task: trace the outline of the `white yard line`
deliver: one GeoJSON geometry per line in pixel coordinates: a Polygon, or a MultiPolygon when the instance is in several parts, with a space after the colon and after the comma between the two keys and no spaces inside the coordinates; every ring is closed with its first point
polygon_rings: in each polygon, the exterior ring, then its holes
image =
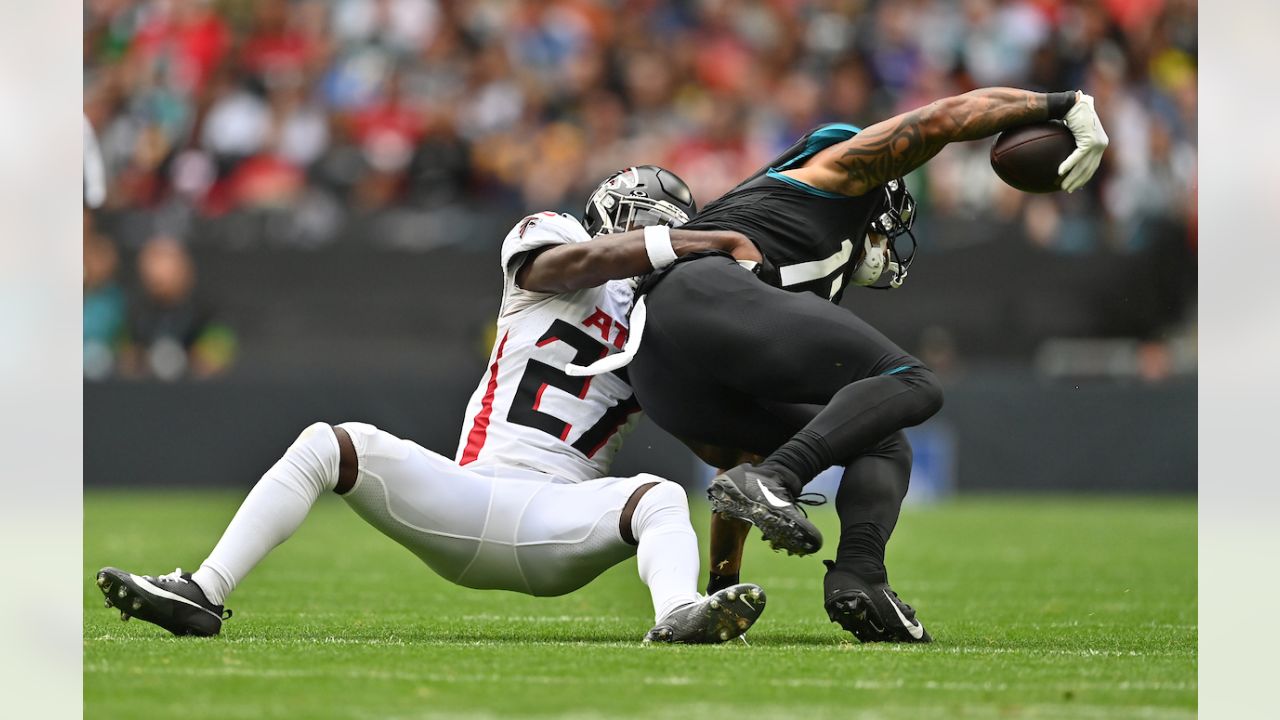
{"type": "MultiPolygon", "coordinates": [[[[1147,651],[1100,649],[1056,649],[997,647],[932,646],[927,648],[910,645],[880,645],[872,647],[848,643],[833,642],[829,643],[785,643],[773,645],[752,645],[758,651],[794,650],[851,652],[968,655],[991,655],[1077,657],[1196,658],[1196,650],[1178,651],[1147,651]]],[[[425,639],[420,637],[404,638],[393,636],[377,638],[332,636],[328,637],[279,639],[249,636],[232,638],[224,636],[215,641],[220,644],[276,646],[280,647],[316,645],[487,647],[510,646],[512,641],[500,638],[479,640],[425,639]]],[[[548,640],[520,640],[519,644],[544,647],[588,647],[650,651],[638,641],[548,640]]],[[[107,634],[85,637],[85,641],[154,643],[156,638],[107,634]]],[[[166,642],[179,642],[183,641],[164,638],[166,642]]]]}
{"type": "MultiPolygon", "coordinates": [[[[147,666],[118,669],[97,661],[84,664],[84,673],[152,675],[170,675],[190,677],[317,678],[330,678],[442,683],[517,683],[531,685],[569,685],[630,684],[637,681],[632,677],[530,675],[502,673],[452,673],[374,670],[351,668],[324,669],[243,667],[195,668],[147,666]]],[[[833,689],[986,692],[1030,687],[1057,692],[1076,691],[1196,691],[1196,682],[1167,682],[1125,681],[1115,683],[1086,681],[1049,685],[1032,680],[1025,683],[906,680],[881,681],[858,678],[843,680],[824,678],[760,678],[752,682],[780,688],[829,688],[833,689]]],[[[705,676],[658,676],[639,679],[642,684],[661,686],[737,687],[737,682],[730,679],[705,676]]]]}

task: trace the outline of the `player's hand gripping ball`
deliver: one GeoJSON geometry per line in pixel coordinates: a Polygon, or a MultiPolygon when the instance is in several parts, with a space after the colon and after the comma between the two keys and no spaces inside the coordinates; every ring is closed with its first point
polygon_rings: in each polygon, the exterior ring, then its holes
{"type": "Polygon", "coordinates": [[[1094,174],[1109,143],[1109,139],[1095,111],[1092,96],[1079,92],[1077,100],[1061,123],[1053,121],[1016,127],[1002,132],[992,147],[990,158],[993,169],[1004,182],[1024,192],[1045,193],[1062,189],[1071,193],[1083,186],[1094,174]]]}
{"type": "Polygon", "coordinates": [[[1023,192],[1036,193],[1049,193],[1061,189],[1058,168],[1077,149],[1074,137],[1064,124],[1052,121],[1014,127],[1000,134],[990,152],[991,165],[997,176],[1007,184],[1023,192]]]}

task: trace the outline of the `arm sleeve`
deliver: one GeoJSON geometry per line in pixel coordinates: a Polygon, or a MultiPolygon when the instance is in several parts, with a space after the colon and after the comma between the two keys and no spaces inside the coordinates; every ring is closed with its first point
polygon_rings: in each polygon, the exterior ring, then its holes
{"type": "Polygon", "coordinates": [[[509,315],[553,297],[554,293],[535,292],[520,288],[516,281],[516,275],[531,251],[549,246],[585,242],[591,239],[577,220],[569,216],[548,212],[544,212],[526,217],[516,224],[504,239],[501,250],[501,261],[504,277],[504,287],[500,316],[509,315]]]}

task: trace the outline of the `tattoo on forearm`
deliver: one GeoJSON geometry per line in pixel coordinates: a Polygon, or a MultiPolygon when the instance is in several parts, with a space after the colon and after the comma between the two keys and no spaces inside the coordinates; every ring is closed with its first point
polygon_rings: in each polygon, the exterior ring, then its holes
{"type": "Polygon", "coordinates": [[[1044,94],[1008,88],[992,88],[978,90],[934,103],[873,126],[859,134],[856,142],[835,161],[846,173],[848,186],[859,194],[918,168],[939,152],[947,143],[984,138],[1013,126],[1046,119],[1048,113],[1044,94]]]}

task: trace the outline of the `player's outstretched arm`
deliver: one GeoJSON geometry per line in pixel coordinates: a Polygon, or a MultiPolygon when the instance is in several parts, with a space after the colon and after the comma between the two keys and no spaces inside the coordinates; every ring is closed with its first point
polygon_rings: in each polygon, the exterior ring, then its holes
{"type": "Polygon", "coordinates": [[[1052,119],[1062,119],[1075,135],[1078,150],[1059,167],[1064,189],[1071,191],[1084,184],[1097,168],[1108,141],[1094,110],[1092,97],[1076,92],[1040,93],[1011,88],[998,87],[978,89],[961,95],[945,98],[866,128],[848,140],[824,149],[802,168],[786,171],[787,175],[824,190],[851,196],[861,195],[923,165],[949,143],[985,138],[1015,126],[1052,119]]]}
{"type": "MultiPolygon", "coordinates": [[[[646,274],[655,269],[650,247],[646,245],[645,230],[641,229],[621,233],[599,236],[588,242],[551,246],[534,251],[517,272],[516,281],[520,288],[536,292],[560,293],[598,286],[609,280],[633,277],[646,274]]],[[[669,231],[671,252],[677,257],[700,251],[723,251],[740,261],[761,262],[762,258],[757,248],[744,234],[732,231],[706,231],[674,229],[669,231]]]]}

